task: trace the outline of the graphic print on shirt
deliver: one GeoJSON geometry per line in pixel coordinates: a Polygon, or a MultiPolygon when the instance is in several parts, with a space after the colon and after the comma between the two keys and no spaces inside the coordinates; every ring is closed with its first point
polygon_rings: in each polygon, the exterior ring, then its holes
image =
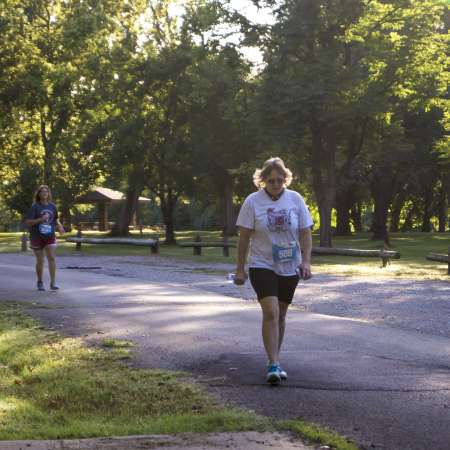
{"type": "Polygon", "coordinates": [[[276,232],[289,231],[291,224],[291,215],[292,209],[286,210],[288,209],[275,210],[275,208],[267,208],[267,227],[270,232],[276,232]]]}
{"type": "Polygon", "coordinates": [[[47,214],[49,218],[47,219],[49,220],[40,223],[39,226],[39,232],[43,235],[47,235],[52,234],[53,228],[52,229],[52,224],[54,219],[54,215],[52,211],[49,209],[43,209],[41,212],[41,217],[45,214],[47,214]]]}

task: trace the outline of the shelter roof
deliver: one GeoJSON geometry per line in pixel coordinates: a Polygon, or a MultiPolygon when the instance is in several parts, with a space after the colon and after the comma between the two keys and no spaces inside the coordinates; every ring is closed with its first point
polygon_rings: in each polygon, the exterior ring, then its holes
{"type": "MultiPolygon", "coordinates": [[[[126,197],[124,193],[111,189],[103,187],[95,187],[77,200],[77,203],[92,203],[107,202],[116,203],[124,201],[126,197]]],[[[139,197],[139,202],[147,203],[151,201],[150,199],[143,197],[139,197]]]]}

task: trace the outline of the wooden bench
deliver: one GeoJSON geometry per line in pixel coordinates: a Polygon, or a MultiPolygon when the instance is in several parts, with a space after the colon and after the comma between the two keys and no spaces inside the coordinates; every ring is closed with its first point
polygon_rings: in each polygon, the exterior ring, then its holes
{"type": "Polygon", "coordinates": [[[159,252],[159,241],[156,239],[143,239],[121,238],[88,238],[80,236],[75,237],[68,237],[65,242],[76,243],[76,250],[81,251],[81,244],[104,244],[125,245],[129,245],[149,247],[151,251],[151,253],[156,254],[159,252]]]}
{"type": "Polygon", "coordinates": [[[400,259],[400,252],[396,251],[382,249],[378,250],[351,249],[345,248],[320,247],[313,246],[312,251],[312,255],[338,255],[342,256],[363,257],[376,257],[381,258],[382,262],[382,267],[386,267],[389,263],[390,259],[400,259]]]}
{"type": "Polygon", "coordinates": [[[229,239],[225,239],[222,241],[202,241],[200,236],[198,234],[194,242],[181,242],[176,244],[180,247],[193,247],[193,254],[200,256],[202,253],[202,248],[222,248],[223,252],[223,256],[229,257],[229,248],[236,248],[236,243],[227,241],[229,239]]]}
{"type": "Polygon", "coordinates": [[[431,261],[447,263],[448,264],[448,268],[447,272],[449,276],[450,274],[450,248],[449,246],[448,255],[431,252],[426,256],[426,259],[431,261]]]}

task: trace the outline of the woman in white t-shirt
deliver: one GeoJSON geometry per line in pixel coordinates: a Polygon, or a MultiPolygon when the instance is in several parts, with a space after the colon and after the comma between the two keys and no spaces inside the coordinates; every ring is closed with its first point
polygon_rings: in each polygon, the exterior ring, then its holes
{"type": "Polygon", "coordinates": [[[250,246],[248,266],[250,281],[257,295],[263,314],[262,332],[264,345],[269,359],[266,381],[275,385],[283,379],[287,379],[287,375],[280,365],[279,354],[285,331],[285,317],[300,278],[305,280],[311,277],[310,261],[312,244],[311,229],[313,222],[307,207],[301,195],[294,191],[287,189],[292,180],[292,174],[280,158],[271,158],[265,162],[262,169],[255,171],[254,182],[258,190],[247,197],[242,206],[237,221],[239,236],[236,275],[235,280],[236,284],[243,284],[247,276],[245,270],[246,256],[250,246]]]}

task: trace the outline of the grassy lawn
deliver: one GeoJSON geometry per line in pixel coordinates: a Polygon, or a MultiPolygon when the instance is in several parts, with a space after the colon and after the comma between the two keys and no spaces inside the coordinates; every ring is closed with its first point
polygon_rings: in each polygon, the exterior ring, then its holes
{"type": "MultiPolygon", "coordinates": [[[[384,277],[384,276],[417,280],[424,279],[449,280],[446,264],[427,261],[424,257],[430,252],[448,254],[448,248],[450,244],[450,232],[442,233],[429,233],[412,232],[408,233],[391,233],[391,248],[400,252],[402,258],[398,260],[392,260],[389,266],[381,269],[381,261],[377,258],[364,258],[333,256],[314,256],[313,261],[316,271],[324,273],[357,276],[384,277]]],[[[333,241],[334,247],[341,247],[361,249],[381,249],[383,246],[381,241],[371,241],[369,232],[349,237],[336,237],[333,241]]]]}
{"type": "Polygon", "coordinates": [[[88,347],[79,339],[62,337],[56,333],[46,329],[23,312],[24,303],[0,301],[0,440],[82,438],[189,432],[263,431],[286,430],[294,431],[304,440],[328,445],[337,450],[357,450],[355,446],[346,439],[327,429],[315,424],[294,420],[279,422],[239,409],[228,408],[220,405],[195,384],[187,379],[188,374],[154,369],[136,369],[122,363],[132,358],[133,342],[110,339],[103,340],[100,348],[88,347]]]}
{"type": "Polygon", "coordinates": [[[42,439],[170,433],[194,431],[203,432],[221,431],[264,430],[273,428],[269,420],[244,411],[220,406],[198,387],[191,382],[186,382],[186,374],[159,370],[135,369],[123,364],[125,351],[134,345],[128,342],[112,341],[103,342],[105,350],[85,347],[79,339],[65,338],[45,329],[21,311],[20,304],[0,303],[0,439],[42,439]]]}
{"type": "MultiPolygon", "coordinates": [[[[383,276],[416,279],[439,279],[448,280],[446,265],[427,261],[424,256],[430,251],[447,254],[450,243],[450,232],[442,233],[427,233],[412,232],[408,233],[393,233],[391,237],[392,248],[401,252],[401,260],[393,260],[387,268],[380,268],[381,262],[376,258],[360,258],[340,256],[315,256],[313,261],[315,271],[321,273],[358,276],[383,276]]],[[[221,248],[202,248],[202,256],[193,256],[191,248],[160,245],[160,256],[207,263],[234,263],[236,250],[230,248],[230,258],[223,257],[221,248]]],[[[93,245],[83,244],[82,254],[89,255],[119,256],[138,255],[151,257],[149,249],[140,247],[113,245],[93,245]]],[[[369,233],[362,233],[349,237],[335,237],[333,241],[335,247],[343,247],[361,249],[381,249],[383,244],[379,241],[371,241],[369,233]]],[[[0,252],[20,252],[20,233],[0,233],[0,252]]],[[[220,232],[197,231],[182,231],[177,233],[178,242],[193,241],[196,235],[200,234],[203,241],[217,241],[221,239],[220,232]]],[[[72,255],[76,253],[74,244],[67,243],[60,239],[58,249],[58,255],[72,255]]],[[[94,237],[105,235],[97,232],[84,232],[86,236],[94,237]]],[[[142,238],[156,237],[155,233],[146,232],[142,238]]],[[[318,245],[318,235],[314,234],[314,244],[318,245]]],[[[142,237],[138,233],[131,233],[138,239],[142,237]]],[[[235,241],[236,237],[230,240],[235,241]]]]}
{"type": "Polygon", "coordinates": [[[315,424],[306,422],[302,420],[291,420],[287,421],[283,421],[278,424],[279,428],[292,431],[296,433],[310,442],[323,444],[334,449],[343,450],[358,450],[358,446],[351,441],[343,437],[328,429],[315,424]]]}

